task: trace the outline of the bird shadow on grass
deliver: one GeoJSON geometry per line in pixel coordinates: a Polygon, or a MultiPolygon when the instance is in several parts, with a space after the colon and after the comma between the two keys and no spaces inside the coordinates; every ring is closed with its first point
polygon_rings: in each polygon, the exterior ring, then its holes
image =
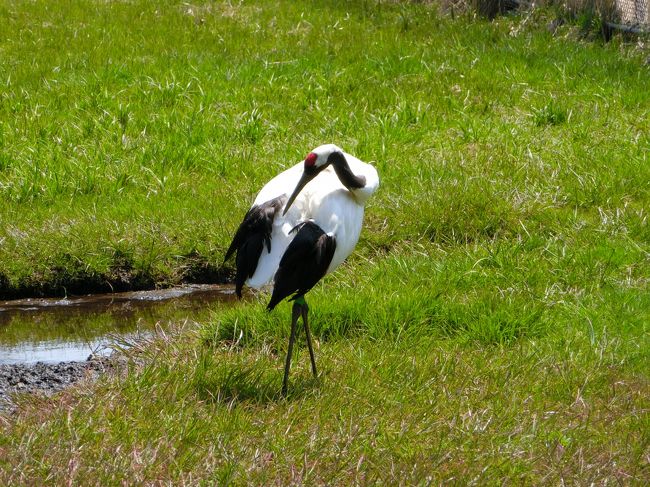
{"type": "Polygon", "coordinates": [[[217,362],[212,356],[204,358],[196,369],[193,381],[194,388],[200,399],[209,402],[233,405],[246,403],[259,405],[274,404],[281,401],[298,399],[317,392],[320,387],[322,379],[313,377],[306,371],[295,371],[290,378],[288,392],[286,396],[281,393],[282,379],[282,371],[265,360],[260,360],[248,363],[217,362]]]}

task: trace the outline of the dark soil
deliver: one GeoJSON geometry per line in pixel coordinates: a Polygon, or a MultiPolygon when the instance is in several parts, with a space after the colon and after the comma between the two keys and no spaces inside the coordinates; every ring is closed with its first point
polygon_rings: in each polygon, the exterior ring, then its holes
{"type": "Polygon", "coordinates": [[[59,391],[84,378],[97,378],[101,374],[113,368],[113,361],[108,358],[93,358],[83,362],[72,362],[48,363],[38,362],[34,364],[0,364],[0,410],[10,410],[12,405],[11,395],[15,393],[38,393],[48,395],[59,391]]]}

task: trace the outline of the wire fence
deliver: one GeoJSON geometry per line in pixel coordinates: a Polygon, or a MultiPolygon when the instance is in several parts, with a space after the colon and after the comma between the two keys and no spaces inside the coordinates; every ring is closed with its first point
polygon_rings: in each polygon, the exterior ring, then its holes
{"type": "Polygon", "coordinates": [[[620,23],[626,26],[636,27],[640,30],[646,30],[650,29],[650,0],[616,0],[616,6],[620,16],[620,23]]]}
{"type": "Polygon", "coordinates": [[[485,17],[492,19],[501,13],[518,9],[534,9],[539,5],[554,5],[563,7],[568,15],[573,19],[582,14],[590,16],[597,16],[602,23],[604,34],[607,30],[611,36],[612,30],[638,34],[650,34],[650,0],[442,0],[451,9],[452,13],[473,10],[485,17]]]}

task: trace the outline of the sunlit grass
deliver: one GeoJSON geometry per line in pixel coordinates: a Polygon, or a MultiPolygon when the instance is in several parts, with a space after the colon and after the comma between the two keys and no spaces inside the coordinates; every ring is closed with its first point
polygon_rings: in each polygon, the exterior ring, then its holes
{"type": "Polygon", "coordinates": [[[6,2],[2,15],[11,35],[3,40],[0,166],[1,234],[0,284],[4,294],[83,292],[84,285],[93,289],[144,287],[196,279],[191,266],[217,267],[233,228],[263,182],[319,144],[332,140],[363,159],[374,161],[382,176],[382,188],[369,211],[393,240],[428,238],[456,242],[520,234],[524,226],[535,233],[551,208],[558,208],[561,226],[577,207],[593,220],[596,210],[639,212],[647,196],[648,166],[648,113],[644,71],[637,61],[620,55],[615,43],[605,47],[552,38],[544,32],[526,29],[514,37],[508,34],[514,23],[503,18],[492,23],[443,20],[432,6],[383,6],[338,2],[283,4],[281,17],[270,4],[212,5],[137,3],[98,4],[90,1],[63,6],[6,2]]]}
{"type": "Polygon", "coordinates": [[[643,479],[647,474],[644,457],[647,426],[647,378],[637,366],[646,343],[586,330],[556,331],[544,340],[523,340],[512,346],[471,346],[421,335],[318,342],[317,351],[321,375],[319,380],[312,379],[304,344],[295,361],[288,398],[280,396],[282,352],[271,345],[204,347],[188,333],[149,344],[139,353],[129,352],[136,363],[123,378],[105,379],[91,389],[81,388],[74,395],[44,402],[23,400],[2,445],[5,479],[25,481],[47,475],[52,479],[68,480],[70,462],[75,463],[74,478],[97,483],[165,479],[172,481],[204,479],[242,483],[339,483],[384,481],[414,483],[445,480],[451,477],[554,483],[567,478],[594,481],[610,478],[626,482],[643,479]],[[44,423],[34,433],[31,423],[39,417],[44,423]],[[44,470],[38,458],[50,465],[44,470]]]}
{"type": "Polygon", "coordinates": [[[279,394],[289,329],[289,303],[267,313],[268,293],[249,294],[241,304],[214,307],[206,320],[131,348],[122,372],[49,399],[19,397],[16,416],[0,416],[0,483],[210,483],[265,484],[590,483],[647,483],[650,250],[648,218],[650,183],[650,109],[644,49],[615,40],[607,45],[585,43],[565,25],[556,37],[547,33],[543,11],[525,22],[516,16],[487,21],[440,15],[433,3],[272,1],[210,3],[102,2],[80,1],[64,3],[4,1],[0,6],[0,145],[0,294],[62,294],[94,289],[164,286],[180,282],[223,279],[222,258],[233,231],[261,185],[317,145],[332,141],[377,167],[383,183],[367,209],[362,239],[348,262],[307,294],[321,377],[314,381],[301,335],[286,399],[279,394]]]}

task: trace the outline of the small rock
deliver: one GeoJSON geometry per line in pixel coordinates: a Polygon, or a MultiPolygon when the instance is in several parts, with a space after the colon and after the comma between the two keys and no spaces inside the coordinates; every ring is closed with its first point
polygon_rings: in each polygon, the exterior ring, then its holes
{"type": "Polygon", "coordinates": [[[563,18],[557,18],[547,24],[547,30],[553,35],[557,34],[556,33],[558,28],[564,24],[565,22],[563,18]]]}

